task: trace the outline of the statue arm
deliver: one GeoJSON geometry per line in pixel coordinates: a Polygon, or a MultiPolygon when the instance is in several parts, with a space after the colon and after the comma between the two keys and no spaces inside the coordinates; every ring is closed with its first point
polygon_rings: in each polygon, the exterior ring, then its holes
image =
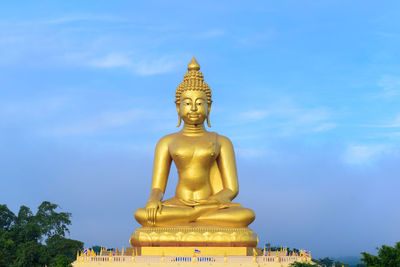
{"type": "Polygon", "coordinates": [[[165,192],[172,159],[169,153],[168,146],[169,144],[168,137],[163,137],[157,144],[155,151],[152,181],[151,191],[146,205],[146,209],[147,219],[148,223],[154,225],[156,221],[157,212],[161,213],[162,206],[161,205],[161,201],[165,192]]]}
{"type": "Polygon", "coordinates": [[[168,178],[170,170],[172,159],[169,153],[169,136],[164,137],[157,143],[155,151],[153,169],[152,181],[151,190],[156,192],[159,191],[162,193],[150,193],[150,197],[160,198],[157,200],[161,200],[166,188],[168,178]]]}
{"type": "Polygon", "coordinates": [[[233,200],[237,195],[239,190],[236,163],[233,146],[230,140],[226,137],[222,136],[218,136],[218,140],[220,145],[220,153],[217,160],[218,167],[220,171],[223,185],[223,189],[211,197],[224,202],[229,202],[233,200]]]}

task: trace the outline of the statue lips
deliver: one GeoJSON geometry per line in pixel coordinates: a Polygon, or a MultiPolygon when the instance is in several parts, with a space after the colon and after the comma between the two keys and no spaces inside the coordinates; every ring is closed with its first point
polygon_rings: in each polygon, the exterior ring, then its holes
{"type": "Polygon", "coordinates": [[[192,113],[188,114],[188,117],[191,119],[196,119],[200,118],[200,114],[196,113],[192,113]]]}

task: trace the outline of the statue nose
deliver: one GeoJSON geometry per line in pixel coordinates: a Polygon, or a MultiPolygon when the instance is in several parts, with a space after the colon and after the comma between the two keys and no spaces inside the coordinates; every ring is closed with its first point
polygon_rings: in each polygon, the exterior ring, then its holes
{"type": "Polygon", "coordinates": [[[192,104],[191,109],[191,111],[197,111],[197,107],[196,104],[192,104]]]}

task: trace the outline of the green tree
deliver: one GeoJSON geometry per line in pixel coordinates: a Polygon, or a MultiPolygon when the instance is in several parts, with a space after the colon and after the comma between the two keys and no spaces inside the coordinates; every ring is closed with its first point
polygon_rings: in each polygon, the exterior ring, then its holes
{"type": "Polygon", "coordinates": [[[69,233],[68,227],[71,223],[70,218],[72,213],[60,212],[54,211],[59,207],[57,204],[53,204],[45,200],[38,208],[35,218],[40,228],[42,236],[50,237],[54,235],[65,236],[66,233],[69,233]]]}
{"type": "Polygon", "coordinates": [[[349,267],[349,264],[346,264],[339,261],[335,261],[334,265],[337,267],[343,267],[341,266],[348,267],[349,267]]]}
{"type": "Polygon", "coordinates": [[[16,252],[16,259],[12,262],[10,266],[15,267],[34,267],[39,266],[37,267],[47,264],[48,259],[46,251],[46,248],[41,244],[37,242],[32,241],[28,241],[20,244],[19,245],[16,252]]]}
{"type": "Polygon", "coordinates": [[[52,265],[50,266],[57,267],[72,267],[72,266],[71,262],[69,258],[63,255],[57,255],[54,259],[54,261],[52,265]]]}
{"type": "Polygon", "coordinates": [[[0,267],[10,266],[13,267],[31,267],[48,265],[49,266],[68,266],[75,259],[77,250],[83,250],[83,243],[79,241],[65,238],[65,234],[69,232],[68,227],[71,223],[70,218],[72,214],[64,212],[57,212],[58,205],[45,201],[38,208],[35,215],[27,206],[21,206],[17,215],[8,209],[6,205],[0,205],[0,267]]]}
{"type": "Polygon", "coordinates": [[[13,212],[12,212],[8,209],[6,205],[0,205],[0,231],[3,230],[9,230],[11,226],[11,225],[15,223],[16,217],[13,212]]]}
{"type": "Polygon", "coordinates": [[[56,256],[61,254],[62,251],[62,255],[69,259],[71,263],[76,257],[77,253],[77,251],[83,250],[83,242],[66,238],[62,236],[58,235],[54,235],[52,236],[46,240],[46,245],[48,253],[51,258],[55,258],[56,256]]]}
{"type": "Polygon", "coordinates": [[[319,265],[323,266],[330,267],[332,266],[334,261],[328,257],[324,257],[326,258],[314,259],[312,260],[319,265]]]}
{"type": "Polygon", "coordinates": [[[297,262],[295,262],[293,263],[288,266],[293,267],[316,267],[319,266],[315,264],[305,263],[297,262]]]}
{"type": "Polygon", "coordinates": [[[98,253],[100,253],[101,249],[101,246],[97,245],[94,246],[93,245],[91,249],[95,252],[98,253]]]}
{"type": "Polygon", "coordinates": [[[394,247],[384,245],[380,248],[377,248],[378,252],[377,256],[369,254],[365,252],[361,253],[363,257],[361,259],[362,263],[363,261],[367,267],[396,267],[400,266],[400,242],[397,242],[394,247]]]}

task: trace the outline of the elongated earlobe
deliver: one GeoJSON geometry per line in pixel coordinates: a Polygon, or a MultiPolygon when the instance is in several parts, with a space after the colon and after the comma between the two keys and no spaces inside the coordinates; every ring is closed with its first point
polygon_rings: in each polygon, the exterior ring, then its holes
{"type": "Polygon", "coordinates": [[[180,127],[181,123],[180,109],[180,105],[178,104],[176,104],[177,111],[178,115],[178,123],[177,127],[180,127]]]}
{"type": "Polygon", "coordinates": [[[207,110],[207,118],[206,116],[207,122],[207,126],[211,128],[211,126],[209,118],[210,114],[211,104],[209,104],[207,110]]]}
{"type": "Polygon", "coordinates": [[[181,123],[181,117],[179,113],[178,116],[178,121],[179,119],[177,127],[180,127],[181,123]]]}

